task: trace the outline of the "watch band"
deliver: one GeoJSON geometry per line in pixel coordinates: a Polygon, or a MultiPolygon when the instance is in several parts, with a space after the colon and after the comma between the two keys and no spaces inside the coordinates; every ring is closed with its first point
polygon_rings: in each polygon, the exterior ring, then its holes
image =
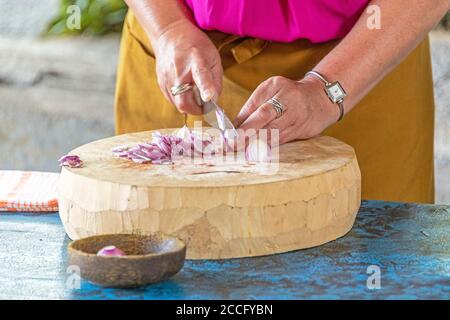
{"type": "Polygon", "coordinates": [[[325,89],[324,89],[331,102],[338,105],[339,111],[340,112],[339,116],[338,121],[341,121],[344,116],[344,99],[347,95],[345,91],[339,82],[329,82],[323,75],[316,71],[310,71],[305,74],[305,77],[309,75],[313,76],[317,78],[325,85],[325,89]],[[340,90],[341,94],[338,98],[334,97],[332,92],[331,94],[331,88],[334,88],[332,87],[336,87],[340,90]]]}
{"type": "Polygon", "coordinates": [[[338,107],[339,107],[340,113],[338,120],[338,122],[342,120],[344,116],[344,109],[343,100],[341,100],[341,101],[337,103],[338,107]]]}
{"type": "Polygon", "coordinates": [[[316,77],[323,82],[325,86],[329,86],[331,83],[326,80],[326,78],[319,73],[315,71],[310,71],[305,74],[305,77],[309,75],[312,75],[316,77]]]}

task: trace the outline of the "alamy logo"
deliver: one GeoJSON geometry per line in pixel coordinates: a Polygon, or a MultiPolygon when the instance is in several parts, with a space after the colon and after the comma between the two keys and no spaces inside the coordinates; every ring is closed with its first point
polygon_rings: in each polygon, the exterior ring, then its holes
{"type": "Polygon", "coordinates": [[[66,12],[68,15],[66,23],[67,28],[70,30],[80,30],[81,28],[81,10],[79,6],[75,5],[72,5],[67,8],[66,12]]]}
{"type": "Polygon", "coordinates": [[[80,267],[76,265],[71,265],[66,269],[66,273],[68,274],[66,282],[66,288],[69,289],[79,289],[81,288],[81,284],[80,267]]]}
{"type": "Polygon", "coordinates": [[[367,288],[370,290],[376,290],[381,289],[381,271],[379,266],[375,265],[369,265],[371,266],[367,267],[366,273],[370,275],[367,279],[366,284],[367,288]]]}
{"type": "Polygon", "coordinates": [[[377,30],[381,29],[381,8],[377,5],[369,5],[366,10],[366,12],[369,16],[367,19],[366,24],[367,22],[367,28],[370,30],[377,30]]]}

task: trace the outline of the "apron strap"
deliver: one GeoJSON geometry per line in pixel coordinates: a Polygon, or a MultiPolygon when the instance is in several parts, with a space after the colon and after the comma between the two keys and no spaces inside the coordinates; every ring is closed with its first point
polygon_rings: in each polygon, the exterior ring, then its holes
{"type": "Polygon", "coordinates": [[[233,56],[238,64],[240,64],[250,59],[258,54],[264,50],[268,46],[268,41],[254,38],[248,38],[231,49],[233,56]]]}
{"type": "Polygon", "coordinates": [[[231,49],[229,49],[237,63],[240,64],[250,59],[258,54],[264,50],[267,46],[269,42],[265,40],[253,38],[244,38],[240,36],[232,35],[222,41],[218,47],[218,50],[221,51],[225,50],[225,46],[226,47],[231,49]]]}

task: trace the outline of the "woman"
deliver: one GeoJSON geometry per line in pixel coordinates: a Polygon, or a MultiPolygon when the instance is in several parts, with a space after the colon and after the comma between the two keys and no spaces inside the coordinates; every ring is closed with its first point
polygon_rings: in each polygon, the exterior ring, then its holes
{"type": "Polygon", "coordinates": [[[186,113],[190,124],[202,111],[187,84],[196,83],[204,100],[216,99],[240,129],[279,128],[281,143],[308,138],[321,134],[333,136],[355,147],[362,173],[362,196],[366,199],[418,202],[434,202],[433,142],[434,120],[433,89],[427,33],[450,9],[450,0],[413,0],[409,1],[369,0],[340,1],[328,0],[194,0],[137,1],[126,0],[131,10],[126,21],[122,42],[116,96],[116,120],[118,133],[182,126],[186,113]]]}

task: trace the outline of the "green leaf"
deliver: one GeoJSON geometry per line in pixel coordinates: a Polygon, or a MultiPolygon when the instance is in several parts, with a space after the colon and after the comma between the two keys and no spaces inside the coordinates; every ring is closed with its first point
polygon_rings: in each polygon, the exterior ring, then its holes
{"type": "Polygon", "coordinates": [[[44,35],[74,35],[81,34],[95,36],[122,31],[123,24],[127,11],[127,7],[123,0],[60,0],[60,6],[58,16],[57,16],[49,22],[44,35]],[[72,5],[76,5],[80,8],[81,16],[81,28],[78,30],[70,30],[67,25],[67,20],[69,16],[67,12],[68,7],[72,5]]]}

